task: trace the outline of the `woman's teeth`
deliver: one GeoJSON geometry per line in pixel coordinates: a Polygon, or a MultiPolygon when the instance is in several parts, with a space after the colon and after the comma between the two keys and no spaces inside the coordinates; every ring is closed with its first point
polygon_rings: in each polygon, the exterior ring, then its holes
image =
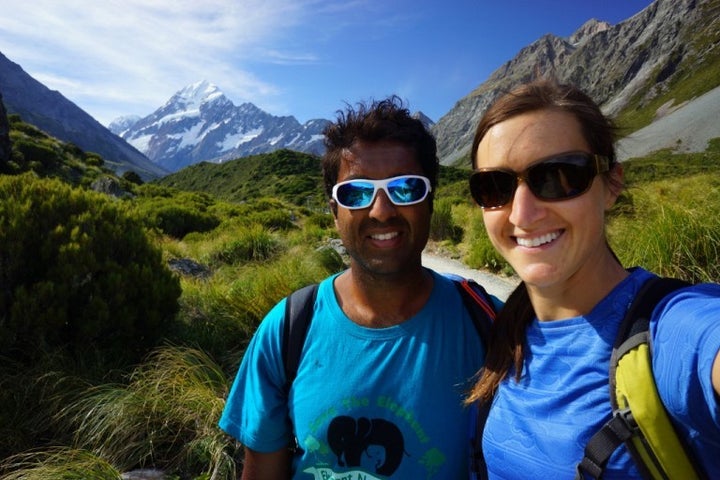
{"type": "Polygon", "coordinates": [[[531,238],[525,238],[517,237],[516,240],[519,245],[525,247],[536,247],[550,242],[554,240],[559,237],[559,232],[554,232],[543,235],[539,237],[531,238]]]}

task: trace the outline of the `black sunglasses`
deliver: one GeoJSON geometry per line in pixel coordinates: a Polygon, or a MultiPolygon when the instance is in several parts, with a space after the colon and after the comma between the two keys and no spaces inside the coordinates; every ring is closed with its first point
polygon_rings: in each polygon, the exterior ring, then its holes
{"type": "Polygon", "coordinates": [[[586,192],[597,174],[610,171],[610,160],[604,156],[582,152],[569,152],[539,160],[522,172],[498,168],[478,169],[470,176],[470,189],[472,197],[481,208],[489,209],[502,207],[511,201],[517,188],[519,180],[523,180],[537,198],[546,201],[559,201],[576,197],[586,192]]]}

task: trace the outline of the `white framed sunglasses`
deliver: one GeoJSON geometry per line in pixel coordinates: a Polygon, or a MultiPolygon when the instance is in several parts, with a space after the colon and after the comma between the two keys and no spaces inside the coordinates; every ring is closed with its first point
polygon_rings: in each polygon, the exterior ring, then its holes
{"type": "Polygon", "coordinates": [[[363,179],[356,179],[340,182],[333,186],[332,197],[340,206],[352,210],[363,209],[371,206],[377,194],[378,190],[382,189],[393,204],[397,206],[408,206],[422,202],[432,190],[429,179],[423,176],[415,175],[403,175],[379,180],[363,179]]]}

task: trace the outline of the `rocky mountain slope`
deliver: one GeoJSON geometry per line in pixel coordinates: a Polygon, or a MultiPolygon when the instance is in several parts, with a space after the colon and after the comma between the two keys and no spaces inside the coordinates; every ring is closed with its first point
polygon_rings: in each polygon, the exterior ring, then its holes
{"type": "Polygon", "coordinates": [[[214,85],[205,80],[188,86],[174,94],[167,103],[148,116],[132,122],[132,118],[124,117],[113,122],[109,128],[165,169],[172,171],[203,161],[216,162],[286,148],[301,152],[319,154],[323,152],[322,130],[328,124],[328,120],[311,120],[302,125],[292,116],[273,116],[263,111],[251,103],[246,103],[236,106],[214,85]]]}
{"type": "MultiPolygon", "coordinates": [[[[131,117],[122,117],[115,120],[109,126],[110,130],[119,135],[161,166],[173,172],[190,165],[203,161],[215,163],[237,158],[284,149],[320,155],[324,152],[322,131],[331,121],[324,119],[313,119],[301,125],[293,116],[273,116],[249,102],[236,106],[214,85],[205,80],[187,86],[176,93],[161,107],[145,118],[131,117]]],[[[429,127],[434,123],[420,111],[413,115],[429,127]]]]}
{"type": "MultiPolygon", "coordinates": [[[[686,103],[720,85],[720,0],[656,0],[643,11],[616,25],[591,19],[568,38],[546,35],[522,49],[456,105],[434,125],[421,113],[416,114],[436,135],[441,163],[448,165],[466,162],[475,127],[484,110],[500,94],[540,73],[554,75],[561,80],[576,83],[597,100],[611,116],[651,109],[653,113],[629,130],[639,129],[666,114],[682,110],[686,103]],[[674,98],[680,92],[684,97],[674,98]]],[[[75,143],[85,150],[99,153],[118,174],[131,169],[146,178],[157,177],[201,161],[221,162],[226,160],[285,148],[308,153],[323,153],[321,133],[328,120],[320,119],[301,124],[292,116],[275,117],[249,103],[236,106],[212,84],[202,81],[180,90],[164,105],[148,117],[120,117],[111,127],[115,135],[57,92],[51,91],[28,75],[18,66],[0,54],[0,92],[9,113],[19,113],[23,119],[63,141],[75,143]]],[[[720,136],[720,123],[689,116],[685,131],[691,133],[701,130],[710,138],[720,136]]],[[[675,131],[664,129],[670,144],[694,145],[675,131]]]]}
{"type": "MultiPolygon", "coordinates": [[[[591,19],[569,38],[546,35],[520,51],[517,56],[500,67],[484,82],[460,101],[434,125],[433,131],[438,140],[439,155],[443,164],[450,165],[467,158],[475,128],[483,112],[496,97],[516,85],[534,78],[539,73],[553,75],[561,80],[577,84],[601,104],[606,114],[615,115],[631,104],[641,107],[667,92],[671,85],[690,75],[702,72],[707,58],[717,58],[720,45],[720,0],[657,0],[641,12],[614,26],[591,19]]],[[[717,77],[708,89],[720,84],[717,77]]]]}
{"type": "Polygon", "coordinates": [[[632,133],[619,141],[616,148],[618,159],[622,161],[631,158],[644,156],[660,149],[671,149],[678,152],[702,152],[707,149],[709,140],[720,137],[720,86],[685,104],[676,109],[672,109],[650,125],[632,133]]]}
{"type": "Polygon", "coordinates": [[[65,142],[70,142],[87,151],[96,152],[104,158],[108,166],[120,174],[128,170],[134,171],[146,179],[161,177],[169,172],[152,162],[139,151],[112,133],[80,108],[57,91],[52,91],[29,75],[19,66],[0,53],[0,93],[8,114],[19,114],[23,121],[32,124],[51,135],[65,142]]]}

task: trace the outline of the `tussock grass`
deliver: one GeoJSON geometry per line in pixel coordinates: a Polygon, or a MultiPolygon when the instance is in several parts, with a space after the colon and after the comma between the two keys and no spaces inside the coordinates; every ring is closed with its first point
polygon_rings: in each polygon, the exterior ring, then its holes
{"type": "Polygon", "coordinates": [[[134,371],[128,384],[107,384],[89,388],[79,399],[62,410],[59,415],[74,432],[74,445],[123,470],[151,465],[173,471],[178,469],[198,475],[204,473],[213,478],[234,478],[236,460],[239,454],[239,446],[217,428],[216,423],[221,413],[230,384],[227,375],[209,356],[200,350],[185,347],[170,346],[157,349],[145,363],[134,371]]]}
{"type": "Polygon", "coordinates": [[[69,448],[58,447],[39,452],[31,452],[14,455],[3,460],[0,464],[0,479],[5,480],[86,480],[90,479],[107,480],[121,480],[121,473],[108,462],[89,451],[69,448]]]}
{"type": "Polygon", "coordinates": [[[709,281],[720,281],[720,199],[720,182],[713,173],[647,183],[641,187],[629,189],[633,213],[613,217],[609,226],[611,245],[626,266],[640,265],[659,274],[683,278],[692,282],[709,281]]]}
{"type": "Polygon", "coordinates": [[[225,265],[215,271],[212,277],[206,280],[182,279],[181,317],[187,329],[182,338],[184,344],[198,346],[211,354],[230,370],[237,367],[236,363],[255,329],[264,316],[280,299],[302,286],[316,282],[344,268],[343,261],[335,251],[329,248],[318,249],[306,244],[292,247],[271,261],[234,265],[225,265]]]}

